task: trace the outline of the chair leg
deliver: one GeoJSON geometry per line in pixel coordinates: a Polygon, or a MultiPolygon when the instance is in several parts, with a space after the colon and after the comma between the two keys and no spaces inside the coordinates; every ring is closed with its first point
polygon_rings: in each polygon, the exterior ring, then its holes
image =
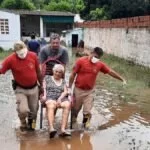
{"type": "Polygon", "coordinates": [[[42,129],[43,121],[43,107],[41,103],[40,110],[40,129],[42,129]]]}
{"type": "Polygon", "coordinates": [[[72,129],[73,116],[73,109],[71,109],[71,113],[70,120],[70,129],[72,129]]]}

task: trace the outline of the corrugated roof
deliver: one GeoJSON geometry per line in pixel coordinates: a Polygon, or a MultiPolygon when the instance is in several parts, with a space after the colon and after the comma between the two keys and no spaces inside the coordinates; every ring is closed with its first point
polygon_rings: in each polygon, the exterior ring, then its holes
{"type": "Polygon", "coordinates": [[[70,12],[66,12],[54,11],[46,11],[40,10],[42,11],[34,10],[30,11],[32,10],[12,10],[4,9],[0,9],[0,11],[3,11],[17,14],[24,15],[32,15],[47,16],[72,16],[76,15],[70,12]]]}

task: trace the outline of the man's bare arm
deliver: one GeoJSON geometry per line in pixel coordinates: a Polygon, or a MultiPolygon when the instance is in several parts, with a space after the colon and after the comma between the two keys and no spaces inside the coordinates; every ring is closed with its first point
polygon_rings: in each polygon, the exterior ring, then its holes
{"type": "Polygon", "coordinates": [[[76,75],[77,74],[72,71],[70,76],[69,79],[69,88],[71,88],[75,78],[76,75]]]}
{"type": "Polygon", "coordinates": [[[125,84],[126,84],[126,80],[120,75],[118,73],[111,69],[111,70],[108,74],[114,78],[115,78],[121,81],[125,84]]]}

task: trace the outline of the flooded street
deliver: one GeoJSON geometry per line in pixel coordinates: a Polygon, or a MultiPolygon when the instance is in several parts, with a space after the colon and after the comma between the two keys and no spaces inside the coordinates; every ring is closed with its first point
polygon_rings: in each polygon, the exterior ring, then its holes
{"type": "MultiPolygon", "coordinates": [[[[15,98],[13,91],[11,87],[11,75],[9,71],[5,76],[3,75],[0,76],[0,132],[0,150],[63,150],[150,150],[150,132],[149,117],[145,116],[142,116],[140,112],[135,103],[126,103],[119,99],[124,96],[116,93],[112,93],[104,88],[101,84],[97,83],[94,100],[94,107],[92,111],[91,128],[87,131],[77,130],[72,132],[72,136],[70,139],[57,137],[53,139],[49,139],[48,133],[47,122],[46,118],[44,117],[43,125],[43,129],[39,129],[39,114],[38,117],[36,131],[34,132],[21,133],[18,128],[19,128],[19,121],[17,115],[16,109],[15,98]]],[[[56,124],[59,130],[60,116],[61,111],[60,109],[56,116],[56,124]]],[[[82,113],[80,113],[78,120],[79,128],[80,130],[82,120],[82,113]]],[[[69,72],[67,72],[67,77],[68,79],[69,72]]]]}

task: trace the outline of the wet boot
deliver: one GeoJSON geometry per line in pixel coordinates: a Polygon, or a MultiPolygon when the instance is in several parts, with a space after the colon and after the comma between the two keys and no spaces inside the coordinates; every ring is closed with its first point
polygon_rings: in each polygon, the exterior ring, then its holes
{"type": "Polygon", "coordinates": [[[83,117],[83,123],[82,121],[83,125],[83,128],[88,129],[89,129],[90,126],[91,114],[84,114],[83,117]]]}
{"type": "Polygon", "coordinates": [[[32,119],[28,119],[28,130],[30,131],[34,131],[36,126],[36,120],[32,119]]]}
{"type": "Polygon", "coordinates": [[[22,132],[27,131],[27,125],[26,120],[21,120],[21,124],[20,129],[22,132]]]}
{"type": "Polygon", "coordinates": [[[72,116],[72,120],[71,123],[72,121],[71,128],[72,129],[77,129],[78,128],[77,119],[75,116],[72,116]]]}

